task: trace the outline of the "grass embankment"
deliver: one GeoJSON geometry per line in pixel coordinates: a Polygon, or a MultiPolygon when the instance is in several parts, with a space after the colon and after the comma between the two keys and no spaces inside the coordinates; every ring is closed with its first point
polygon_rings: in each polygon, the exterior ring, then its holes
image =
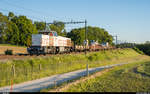
{"type": "Polygon", "coordinates": [[[25,48],[28,48],[24,46],[20,46],[8,44],[0,44],[0,54],[5,54],[5,52],[8,48],[8,50],[13,50],[13,54],[22,53],[27,53],[27,49],[25,48]]]}
{"type": "Polygon", "coordinates": [[[150,61],[144,62],[144,61],[142,62],[138,62],[121,66],[116,67],[110,71],[106,73],[105,73],[101,76],[94,78],[81,82],[78,83],[80,84],[72,85],[64,91],[67,92],[150,92],[150,61]]]}
{"type": "Polygon", "coordinates": [[[11,80],[13,80],[13,83],[18,83],[22,82],[36,79],[44,77],[49,76],[56,74],[64,73],[72,71],[86,68],[86,64],[89,63],[89,67],[95,67],[113,64],[136,61],[141,59],[142,55],[139,54],[134,51],[135,50],[129,49],[119,49],[121,50],[117,50],[105,51],[88,53],[86,57],[84,54],[74,54],[68,55],[70,54],[64,55],[57,55],[48,57],[44,57],[25,60],[17,60],[9,61],[5,63],[0,63],[0,86],[3,86],[10,85],[11,80]]]}

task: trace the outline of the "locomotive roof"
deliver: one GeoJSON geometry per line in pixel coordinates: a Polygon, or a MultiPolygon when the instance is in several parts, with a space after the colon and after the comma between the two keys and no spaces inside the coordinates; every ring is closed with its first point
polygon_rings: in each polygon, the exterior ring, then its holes
{"type": "Polygon", "coordinates": [[[57,31],[50,31],[46,30],[37,31],[40,33],[46,33],[55,32],[57,31]]]}

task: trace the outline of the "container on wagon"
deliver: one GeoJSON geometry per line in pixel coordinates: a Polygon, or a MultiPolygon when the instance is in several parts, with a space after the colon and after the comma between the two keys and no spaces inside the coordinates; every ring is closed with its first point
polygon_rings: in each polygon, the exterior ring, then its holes
{"type": "Polygon", "coordinates": [[[69,46],[70,48],[71,44],[71,39],[69,38],[64,37],[60,36],[50,36],[49,39],[49,45],[52,46],[58,46],[63,47],[67,46],[68,47],[69,46]]]}

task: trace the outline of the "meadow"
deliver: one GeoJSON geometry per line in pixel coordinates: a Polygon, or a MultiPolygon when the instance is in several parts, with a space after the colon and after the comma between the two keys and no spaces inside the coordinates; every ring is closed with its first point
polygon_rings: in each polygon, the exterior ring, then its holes
{"type": "Polygon", "coordinates": [[[19,83],[31,80],[33,80],[49,76],[57,74],[60,74],[86,68],[86,64],[88,63],[90,68],[95,67],[114,64],[127,62],[131,63],[133,62],[147,59],[146,55],[142,58],[143,55],[138,54],[137,52],[131,49],[116,49],[118,50],[114,50],[95,52],[87,53],[86,57],[84,54],[71,54],[59,55],[55,55],[51,56],[34,58],[22,60],[12,60],[5,62],[1,62],[0,65],[0,87],[8,85],[12,84],[11,83],[12,80],[13,82],[13,84],[19,83]]]}

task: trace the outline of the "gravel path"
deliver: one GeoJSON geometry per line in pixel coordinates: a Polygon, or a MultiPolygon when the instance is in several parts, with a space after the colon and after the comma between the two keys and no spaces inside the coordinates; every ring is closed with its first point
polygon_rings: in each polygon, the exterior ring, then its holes
{"type": "MultiPolygon", "coordinates": [[[[57,81],[57,84],[60,84],[67,81],[79,78],[86,75],[86,70],[84,69],[85,70],[80,70],[72,72],[61,74],[56,75],[52,76],[39,79],[35,80],[22,83],[14,85],[13,84],[13,88],[12,91],[10,90],[11,88],[11,86],[2,87],[0,88],[0,92],[34,92],[38,92],[42,89],[44,89],[55,85],[57,81]]],[[[98,67],[96,68],[90,68],[89,70],[89,74],[93,73],[97,71],[100,71],[104,69],[110,68],[114,66],[119,66],[124,64],[128,64],[126,63],[122,63],[120,64],[116,64],[105,66],[98,67]]]]}

